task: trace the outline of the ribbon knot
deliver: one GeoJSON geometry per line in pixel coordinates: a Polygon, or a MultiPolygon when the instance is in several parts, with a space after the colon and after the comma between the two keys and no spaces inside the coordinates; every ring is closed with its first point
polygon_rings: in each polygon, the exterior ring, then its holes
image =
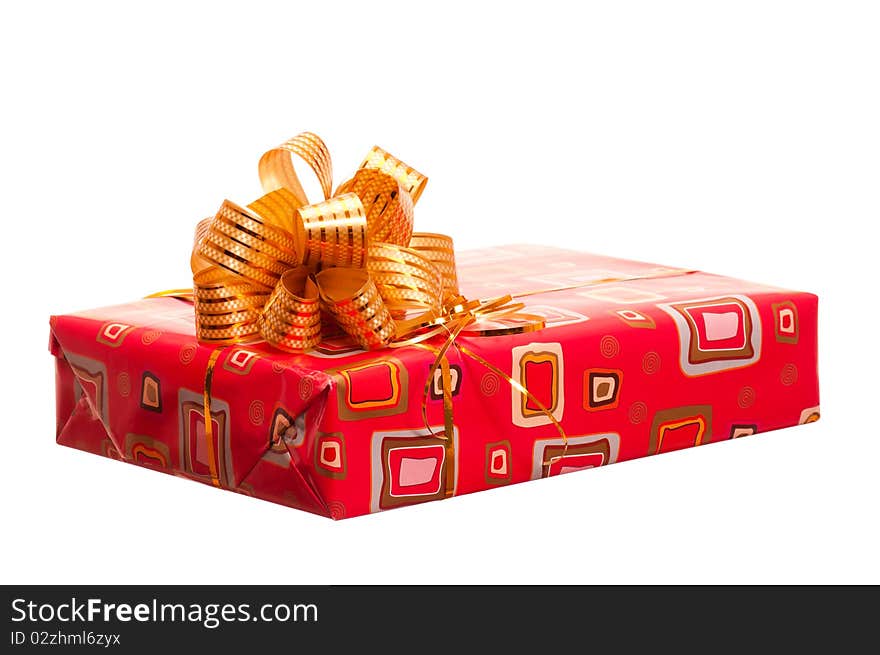
{"type": "MultiPolygon", "coordinates": [[[[543,317],[523,312],[524,304],[513,299],[607,283],[690,274],[695,271],[659,268],[646,275],[610,278],[516,293],[486,300],[468,300],[459,293],[452,238],[442,234],[413,232],[413,209],[427,184],[427,177],[378,147],[373,147],[353,176],[332,193],[332,163],[328,149],[319,136],[306,131],[264,154],[259,161],[259,175],[265,194],[244,208],[226,200],[214,216],[198,222],[192,254],[193,288],[162,291],[148,297],[173,296],[194,301],[197,338],[220,346],[261,339],[286,352],[301,352],[313,348],[334,324],[366,349],[415,345],[436,354],[423,388],[422,417],[428,431],[452,447],[453,421],[450,368],[446,354],[451,347],[500,377],[538,408],[560,434],[565,448],[545,465],[566,457],[568,438],[559,421],[523,384],[456,339],[462,334],[488,336],[529,332],[546,326],[543,317]],[[428,423],[427,401],[433,378],[439,369],[442,382],[444,432],[436,434],[428,423]],[[310,205],[293,165],[293,154],[305,162],[316,176],[325,199],[310,205]],[[436,336],[446,337],[440,347],[425,342],[436,336]]],[[[204,396],[205,416],[210,414],[212,374],[223,347],[213,350],[206,367],[204,396]]],[[[207,421],[206,440],[211,447],[211,421],[207,421]]]]}
{"type": "MultiPolygon", "coordinates": [[[[423,420],[433,435],[449,440],[454,425],[448,353],[450,346],[499,375],[532,400],[550,419],[567,444],[565,433],[558,421],[523,385],[455,340],[462,332],[485,336],[526,332],[544,327],[543,317],[522,313],[523,305],[507,295],[487,300],[467,300],[459,292],[452,239],[444,234],[414,232],[414,208],[427,183],[427,177],[380,148],[373,147],[353,176],[332,193],[332,162],[326,144],[316,135],[306,131],[264,154],[259,161],[259,175],[265,194],[244,208],[226,199],[215,215],[198,223],[191,260],[197,337],[200,341],[223,345],[261,339],[286,352],[305,352],[318,344],[329,329],[340,328],[365,349],[417,345],[436,354],[425,385],[422,407],[423,420]],[[427,401],[430,385],[438,368],[443,382],[444,434],[435,434],[428,424],[427,401]],[[325,199],[310,205],[293,164],[293,155],[305,162],[317,178],[325,199]],[[502,327],[474,327],[480,320],[509,319],[502,327]],[[423,342],[437,336],[447,337],[440,348],[423,342]]],[[[215,349],[206,372],[205,408],[210,408],[210,383],[213,366],[220,351],[215,349]]]]}
{"type": "Polygon", "coordinates": [[[413,208],[428,182],[425,176],[377,146],[372,149],[352,177],[340,185],[331,197],[332,165],[328,149],[319,136],[306,132],[265,153],[259,161],[260,180],[266,194],[245,208],[226,200],[215,215],[198,224],[192,260],[197,337],[202,341],[224,344],[261,339],[280,349],[296,353],[314,347],[333,322],[365,349],[381,348],[431,326],[445,314],[444,302],[458,297],[453,244],[447,235],[413,233],[413,208]],[[293,163],[293,155],[304,161],[317,177],[325,199],[310,205],[293,163]]]}
{"type": "MultiPolygon", "coordinates": [[[[427,183],[427,177],[379,147],[373,147],[355,173],[331,195],[332,161],[326,145],[316,134],[304,132],[262,155],[258,168],[265,195],[244,208],[226,199],[215,215],[198,223],[192,259],[196,329],[200,341],[225,344],[261,339],[282,350],[295,353],[313,348],[334,324],[366,349],[410,345],[444,332],[453,338],[477,319],[513,315],[523,307],[508,296],[488,301],[466,301],[459,293],[452,238],[442,234],[414,232],[414,207],[427,183]],[[325,199],[310,205],[292,162],[294,155],[306,163],[317,178],[325,199]]],[[[544,326],[540,317],[517,314],[518,319],[534,328],[544,326]]]]}

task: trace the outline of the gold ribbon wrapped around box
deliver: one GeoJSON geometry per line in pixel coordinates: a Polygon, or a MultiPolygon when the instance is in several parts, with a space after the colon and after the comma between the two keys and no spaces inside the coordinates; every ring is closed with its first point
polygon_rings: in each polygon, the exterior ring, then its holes
{"type": "MultiPolygon", "coordinates": [[[[399,335],[392,313],[400,319],[411,309],[431,309],[435,319],[441,315],[442,280],[435,266],[415,249],[394,250],[410,243],[413,230],[413,205],[428,179],[379,148],[374,148],[354,175],[330,197],[332,165],[325,143],[313,133],[303,133],[264,154],[259,163],[260,180],[267,194],[244,208],[226,200],[213,218],[198,224],[193,256],[194,293],[197,333],[200,340],[226,344],[262,338],[275,347],[290,351],[308,350],[320,340],[320,308],[335,319],[337,324],[364,348],[383,348],[399,335]],[[293,165],[293,154],[302,159],[316,175],[326,199],[310,205],[293,165]]],[[[458,290],[446,289],[449,296],[458,290]]]]}
{"type": "MultiPolygon", "coordinates": [[[[380,148],[374,147],[354,174],[331,195],[332,162],[325,144],[316,134],[303,133],[264,154],[258,163],[261,182],[266,194],[245,208],[225,200],[214,217],[198,223],[193,254],[194,294],[198,339],[224,345],[261,338],[284,351],[307,351],[321,339],[320,310],[363,347],[369,349],[420,342],[441,333],[454,334],[483,315],[510,315],[522,307],[508,301],[468,302],[459,295],[452,238],[443,234],[413,233],[413,208],[426,186],[427,177],[380,148]],[[325,199],[310,205],[293,165],[293,155],[303,160],[317,176],[325,199]]],[[[541,322],[538,317],[527,317],[533,325],[541,322]]]]}
{"type": "MultiPolygon", "coordinates": [[[[540,317],[522,313],[523,305],[506,296],[487,300],[467,300],[459,294],[452,238],[442,234],[414,232],[414,207],[428,182],[425,176],[379,147],[373,147],[353,176],[332,193],[332,162],[326,145],[316,134],[304,132],[262,155],[258,171],[265,194],[244,208],[226,199],[214,216],[198,223],[191,260],[197,338],[221,346],[261,339],[288,353],[306,351],[320,343],[323,329],[322,316],[329,317],[364,349],[415,345],[436,353],[424,390],[425,401],[435,372],[439,369],[443,383],[445,436],[452,434],[452,403],[447,350],[454,345],[459,352],[495,372],[531,399],[548,416],[567,444],[566,434],[558,422],[525,387],[475,353],[455,343],[460,333],[486,336],[539,329],[545,325],[540,317]],[[311,205],[294,168],[295,155],[316,174],[324,199],[311,205]],[[479,319],[516,318],[514,326],[484,329],[470,327],[479,319]],[[446,338],[440,348],[425,343],[437,335],[446,338]]],[[[210,407],[210,382],[219,350],[214,352],[206,369],[205,406],[210,407]]],[[[422,403],[423,417],[428,426],[426,402],[422,403]]],[[[177,291],[154,295],[182,295],[177,291]]]]}
{"type": "MultiPolygon", "coordinates": [[[[545,466],[565,457],[569,442],[561,423],[524,385],[469,346],[458,342],[458,336],[488,337],[528,332],[544,328],[544,318],[526,312],[520,298],[543,293],[693,272],[676,269],[659,269],[643,276],[592,280],[559,287],[536,289],[488,299],[467,299],[459,293],[453,242],[448,235],[414,231],[413,207],[423,193],[428,178],[377,146],[372,149],[352,177],[332,192],[332,165],[328,148],[317,135],[306,132],[265,153],[259,161],[259,175],[265,194],[244,208],[225,200],[216,214],[197,223],[192,254],[193,288],[164,291],[151,296],[174,296],[194,301],[197,339],[217,346],[208,359],[205,372],[204,416],[210,415],[213,370],[223,348],[230,344],[262,340],[285,352],[306,352],[319,344],[323,334],[336,334],[340,328],[365,349],[419,347],[435,355],[424,382],[421,415],[429,434],[446,442],[448,460],[453,460],[453,410],[451,366],[446,354],[450,348],[501,378],[529,400],[557,430],[563,443],[562,453],[550,457],[545,466]],[[436,373],[440,374],[444,420],[443,433],[433,431],[427,417],[429,395],[436,373]],[[310,205],[294,167],[294,155],[303,161],[317,177],[324,198],[310,205]]],[[[212,422],[207,421],[205,437],[210,451],[212,422]]],[[[212,480],[219,486],[220,480],[212,469],[212,480]]]]}

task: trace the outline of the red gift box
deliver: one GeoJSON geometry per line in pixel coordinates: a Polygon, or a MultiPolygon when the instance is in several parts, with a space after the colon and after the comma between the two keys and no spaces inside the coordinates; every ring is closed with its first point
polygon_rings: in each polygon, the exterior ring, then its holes
{"type": "Polygon", "coordinates": [[[421,345],[365,352],[346,337],[330,337],[306,354],[285,354],[262,343],[221,347],[196,342],[192,305],[176,298],[153,298],[122,305],[51,318],[51,351],[57,361],[57,443],[339,519],[565,473],[814,421],[819,417],[817,366],[817,296],[703,273],[537,246],[508,246],[458,254],[461,293],[471,298],[523,293],[524,312],[542,316],[545,328],[520,334],[460,335],[448,352],[454,434],[444,435],[443,377],[437,369],[425,395],[424,390],[437,353],[421,345]],[[205,373],[214,352],[209,423],[206,419],[205,373]],[[525,395],[493,366],[532,393],[525,395]]]}

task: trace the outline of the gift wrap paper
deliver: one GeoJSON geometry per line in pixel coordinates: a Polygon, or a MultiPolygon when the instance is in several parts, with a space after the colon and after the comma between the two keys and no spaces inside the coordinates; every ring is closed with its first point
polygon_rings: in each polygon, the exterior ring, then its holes
{"type": "Polygon", "coordinates": [[[192,304],[173,297],[143,299],[129,304],[51,317],[51,351],[56,359],[57,443],[337,519],[341,519],[571,472],[815,421],[819,416],[817,368],[817,297],[812,295],[709,274],[537,246],[521,245],[457,253],[461,293],[474,299],[521,293],[526,312],[544,317],[543,330],[498,336],[460,335],[447,352],[454,416],[452,435],[444,435],[442,375],[436,370],[427,395],[423,392],[437,353],[420,346],[364,351],[343,336],[328,336],[308,354],[287,354],[260,343],[224,347],[215,355],[208,417],[205,410],[205,372],[216,346],[196,342],[192,304]],[[547,412],[500,375],[464,352],[471,350],[527,388],[547,412]],[[565,439],[551,422],[548,412],[563,426],[565,439]]]}

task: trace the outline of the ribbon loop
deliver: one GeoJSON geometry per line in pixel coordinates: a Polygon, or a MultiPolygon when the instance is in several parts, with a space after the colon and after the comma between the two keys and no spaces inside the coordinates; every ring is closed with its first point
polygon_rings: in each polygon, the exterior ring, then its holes
{"type": "Polygon", "coordinates": [[[321,339],[320,310],[317,287],[307,271],[300,267],[286,272],[270,297],[259,319],[259,328],[261,336],[274,347],[290,352],[307,350],[316,346],[321,339]]]}
{"type": "Polygon", "coordinates": [[[379,292],[389,309],[403,312],[415,309],[422,309],[439,311],[441,307],[442,278],[436,266],[415,250],[393,244],[375,243],[369,247],[367,268],[377,285],[379,292]]]}
{"type": "Polygon", "coordinates": [[[297,264],[296,244],[288,234],[266,223],[254,213],[226,200],[203,232],[197,251],[200,256],[216,266],[272,289],[286,269],[297,264]]]}
{"type": "Polygon", "coordinates": [[[332,165],[329,150],[321,138],[310,132],[303,132],[275,148],[266,152],[261,158],[258,165],[259,175],[264,191],[268,193],[280,188],[288,189],[297,199],[300,205],[308,205],[309,201],[293,166],[292,155],[297,155],[309,166],[318,178],[325,200],[330,199],[332,183],[332,165]]]}
{"type": "Polygon", "coordinates": [[[340,327],[366,349],[380,348],[390,343],[395,336],[395,324],[368,272],[364,269],[328,268],[318,274],[316,278],[323,307],[332,314],[340,327]]]}
{"type": "Polygon", "coordinates": [[[417,203],[427,183],[428,178],[381,148],[374,145],[359,168],[364,169],[376,169],[394,178],[411,196],[413,204],[417,203]]]}
{"type": "Polygon", "coordinates": [[[292,192],[285,188],[280,188],[266,194],[248,205],[248,209],[257,214],[267,224],[275,227],[290,235],[296,235],[298,226],[296,219],[296,210],[304,205],[292,192]]]}
{"type": "Polygon", "coordinates": [[[195,309],[196,336],[200,341],[218,343],[232,343],[255,338],[259,332],[257,322],[261,311],[269,296],[271,289],[238,276],[231,275],[218,268],[206,268],[194,275],[193,298],[195,309]]]}
{"type": "Polygon", "coordinates": [[[368,236],[371,241],[386,242],[404,246],[409,244],[413,229],[413,201],[408,191],[393,177],[379,170],[362,168],[357,171],[353,177],[338,188],[336,194],[353,192],[359,197],[366,211],[368,236]]]}
{"type": "Polygon", "coordinates": [[[365,265],[367,241],[367,223],[363,205],[356,194],[346,193],[326,201],[298,209],[298,215],[301,220],[302,232],[300,250],[302,254],[302,264],[313,271],[318,268],[339,267],[361,268],[365,265]]]}
{"type": "Polygon", "coordinates": [[[448,299],[459,294],[453,242],[451,238],[443,234],[429,233],[413,233],[410,240],[410,247],[417,251],[437,267],[443,277],[443,298],[448,299]]]}

